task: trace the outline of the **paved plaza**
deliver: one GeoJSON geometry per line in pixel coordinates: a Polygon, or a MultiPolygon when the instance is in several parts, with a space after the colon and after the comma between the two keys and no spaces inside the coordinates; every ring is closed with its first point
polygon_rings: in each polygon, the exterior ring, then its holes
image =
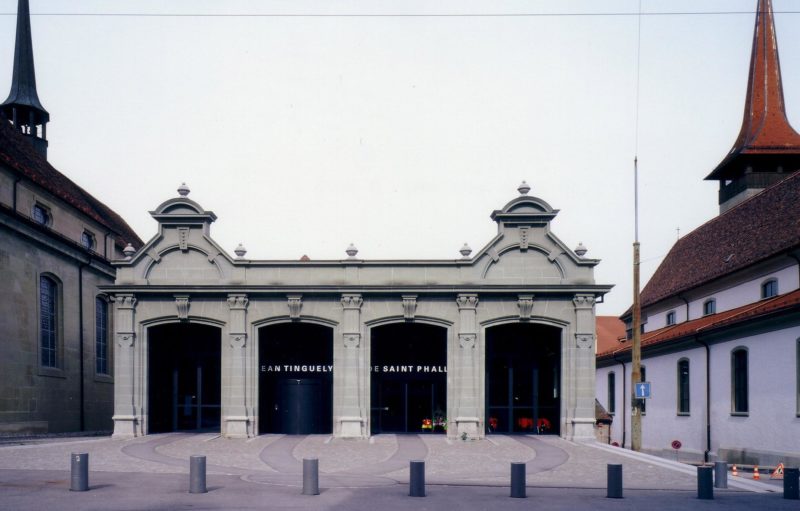
{"type": "Polygon", "coordinates": [[[683,509],[703,506],[724,509],[800,509],[800,503],[782,499],[782,486],[740,478],[729,478],[728,490],[716,490],[714,502],[697,500],[696,467],[598,444],[577,444],[552,436],[492,436],[480,441],[449,440],[443,435],[379,435],[366,440],[343,440],[324,435],[299,436],[265,435],[246,440],[220,438],[217,434],[173,433],[123,440],[101,437],[10,442],[0,447],[0,509],[346,509],[440,509],[444,506],[466,509],[510,509],[546,505],[546,509],[683,509]],[[68,492],[70,453],[89,453],[90,492],[68,492]],[[188,456],[206,455],[209,494],[188,494],[188,456]],[[427,498],[408,497],[409,460],[426,460],[427,498]],[[319,459],[321,495],[301,496],[303,458],[319,459]],[[528,499],[510,499],[508,486],[511,461],[526,463],[528,499]],[[625,499],[605,499],[606,467],[609,463],[623,464],[625,499]]]}

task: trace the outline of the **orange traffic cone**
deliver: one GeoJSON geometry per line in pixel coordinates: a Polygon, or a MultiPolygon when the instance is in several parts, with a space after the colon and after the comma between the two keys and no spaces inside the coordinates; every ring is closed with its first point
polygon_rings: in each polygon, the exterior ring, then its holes
{"type": "Polygon", "coordinates": [[[757,465],[755,465],[753,475],[753,480],[760,480],[759,470],[757,465]]]}
{"type": "Polygon", "coordinates": [[[738,477],[738,472],[737,468],[735,464],[733,464],[732,467],[732,476],[734,477],[738,477]]]}

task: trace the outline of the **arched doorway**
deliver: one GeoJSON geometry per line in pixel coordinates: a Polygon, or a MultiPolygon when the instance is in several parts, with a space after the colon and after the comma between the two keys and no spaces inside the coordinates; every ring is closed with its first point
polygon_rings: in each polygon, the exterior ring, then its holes
{"type": "Polygon", "coordinates": [[[270,325],[259,328],[259,409],[260,433],[307,434],[327,434],[332,432],[333,372],[333,328],[315,324],[294,322],[270,325]]]}
{"type": "Polygon", "coordinates": [[[371,434],[391,432],[446,432],[447,423],[447,329],[439,326],[415,323],[395,323],[371,328],[371,358],[370,363],[371,385],[371,434]]]}
{"type": "Polygon", "coordinates": [[[488,432],[560,434],[560,404],[561,330],[556,327],[532,323],[515,323],[486,328],[486,423],[488,432]]]}
{"type": "Polygon", "coordinates": [[[148,432],[153,433],[186,430],[220,430],[221,381],[220,377],[221,365],[221,332],[219,328],[200,324],[175,323],[149,327],[148,335],[148,432]]]}

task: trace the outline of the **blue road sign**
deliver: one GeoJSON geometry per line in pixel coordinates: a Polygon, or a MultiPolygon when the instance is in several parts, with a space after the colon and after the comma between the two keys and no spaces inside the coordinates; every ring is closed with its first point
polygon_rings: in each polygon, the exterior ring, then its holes
{"type": "Polygon", "coordinates": [[[651,396],[651,382],[640,382],[635,384],[635,397],[638,399],[649,399],[651,396]]]}

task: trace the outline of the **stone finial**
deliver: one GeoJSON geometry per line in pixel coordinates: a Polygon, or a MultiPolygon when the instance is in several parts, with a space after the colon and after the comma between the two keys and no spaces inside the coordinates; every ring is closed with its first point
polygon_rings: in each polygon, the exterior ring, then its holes
{"type": "Polygon", "coordinates": [[[123,253],[125,256],[126,260],[130,260],[135,253],[136,253],[136,249],[133,247],[131,243],[128,243],[124,249],[123,248],[123,253]]]}
{"type": "Polygon", "coordinates": [[[524,179],[517,189],[521,195],[527,195],[531,188],[526,182],[524,179]]]}
{"type": "Polygon", "coordinates": [[[246,253],[247,253],[247,249],[244,247],[242,243],[239,243],[237,247],[235,248],[234,252],[236,255],[238,260],[239,259],[243,259],[246,253]]]}
{"type": "Polygon", "coordinates": [[[358,252],[358,250],[354,245],[353,243],[350,243],[346,250],[346,254],[347,254],[349,259],[355,259],[356,256],[358,252]]]}
{"type": "Polygon", "coordinates": [[[579,257],[583,258],[584,256],[588,251],[588,249],[581,243],[583,242],[579,242],[578,246],[574,249],[574,251],[579,257]]]}
{"type": "Polygon", "coordinates": [[[181,197],[186,197],[190,193],[190,189],[189,188],[184,181],[178,188],[177,191],[181,197]]]}
{"type": "Polygon", "coordinates": [[[459,251],[461,254],[463,259],[468,259],[472,251],[472,250],[466,242],[465,242],[459,251]]]}

